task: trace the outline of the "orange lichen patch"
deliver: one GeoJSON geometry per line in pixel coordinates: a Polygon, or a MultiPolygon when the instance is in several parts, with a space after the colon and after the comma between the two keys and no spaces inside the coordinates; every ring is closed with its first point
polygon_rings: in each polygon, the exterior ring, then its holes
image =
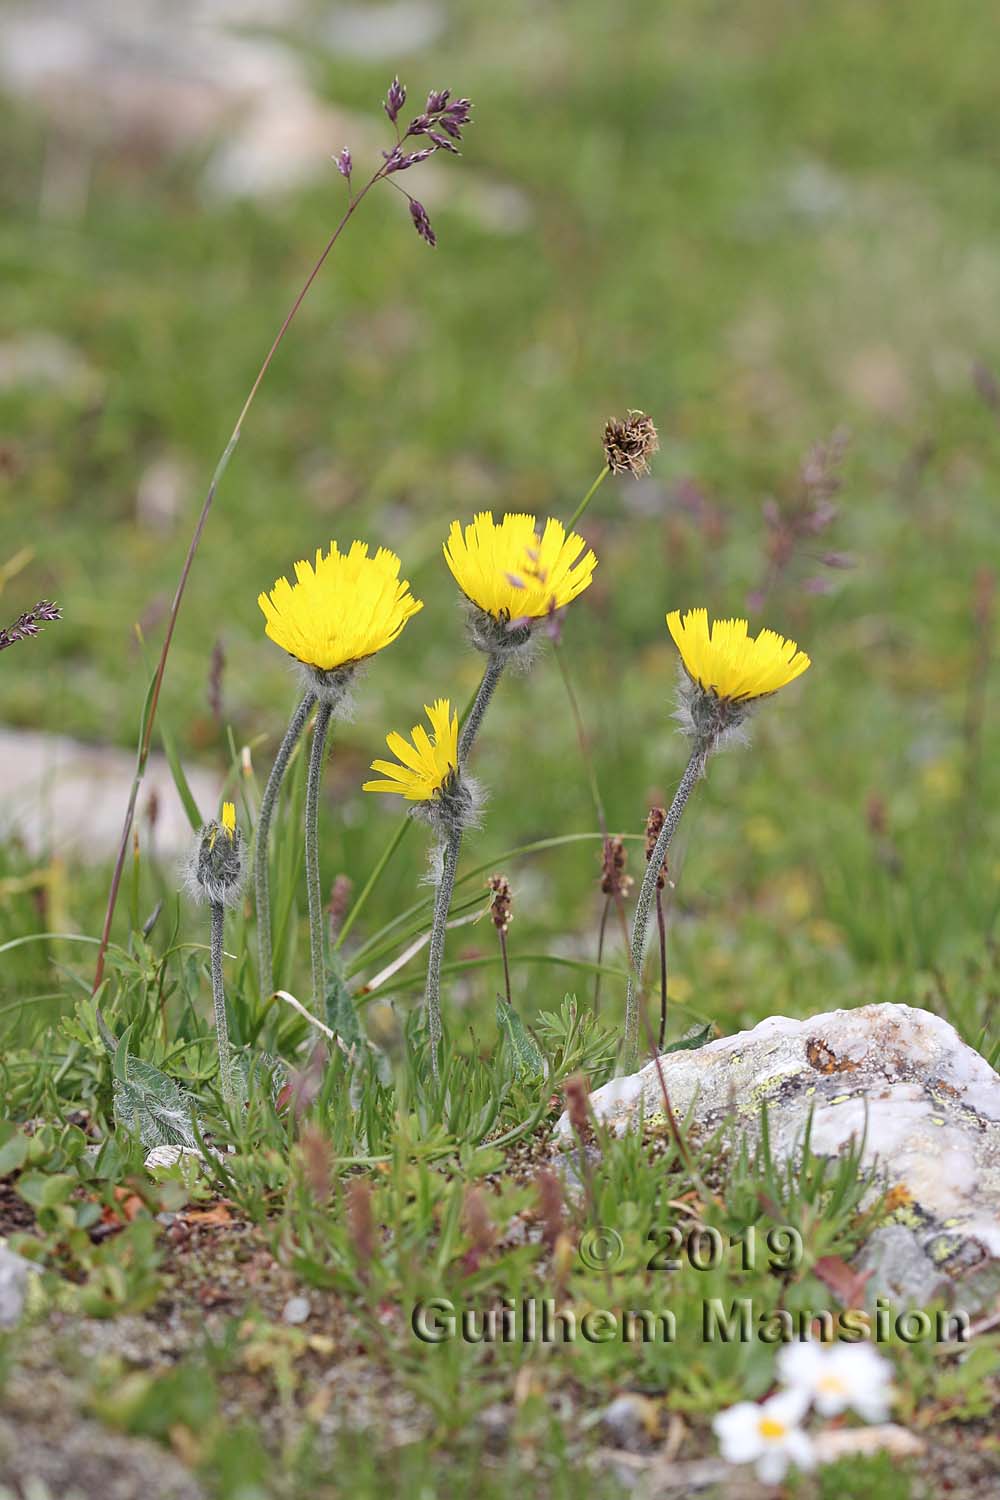
{"type": "Polygon", "coordinates": [[[855,1071],[859,1066],[857,1062],[849,1058],[839,1059],[829,1046],[819,1038],[810,1038],[807,1043],[806,1054],[809,1064],[816,1070],[826,1075],[855,1071]]]}
{"type": "Polygon", "coordinates": [[[897,1184],[889,1190],[884,1201],[884,1210],[886,1214],[891,1214],[902,1208],[911,1206],[915,1201],[913,1196],[904,1184],[897,1184]]]}

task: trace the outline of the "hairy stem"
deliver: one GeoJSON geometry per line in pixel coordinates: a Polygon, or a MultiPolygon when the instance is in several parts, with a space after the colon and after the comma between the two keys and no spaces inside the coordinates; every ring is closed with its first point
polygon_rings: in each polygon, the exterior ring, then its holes
{"type": "MultiPolygon", "coordinates": [[[[404,815],[350,910],[339,932],[334,947],[339,950],[360,915],[372,892],[412,824],[413,819],[404,815]]],[[[503,668],[499,668],[484,697],[485,680],[480,685],[475,695],[460,717],[461,731],[460,756],[466,755],[478,728],[478,722],[472,732],[468,733],[469,719],[477,709],[479,723],[503,668]]]]}
{"type": "MultiPolygon", "coordinates": [[[[449,831],[445,847],[440,878],[437,884],[430,939],[424,1010],[431,1044],[432,1071],[435,1079],[439,1078],[438,1049],[442,1034],[440,995],[440,986],[447,922],[454,886],[462,838],[462,825],[458,824],[449,831]]],[[[458,748],[459,772],[463,768],[504,668],[504,656],[491,653],[478,690],[460,736],[458,748]]]]}
{"type": "Polygon", "coordinates": [[[222,1094],[227,1103],[233,1103],[234,1095],[228,1028],[226,1015],[223,970],[224,906],[220,903],[212,903],[210,908],[211,926],[210,953],[214,1012],[219,1056],[219,1075],[222,1094]]]}
{"type": "Polygon", "coordinates": [[[431,1048],[432,1071],[435,1080],[439,1079],[439,1063],[438,1052],[442,1034],[440,991],[447,919],[453,892],[462,838],[462,829],[457,825],[449,834],[445,847],[440,877],[437,883],[429,949],[429,955],[424,1007],[431,1048]]]}
{"type": "Polygon", "coordinates": [[[702,772],[707,752],[705,745],[696,744],[646,867],[634,914],[631,945],[632,974],[628,982],[626,1003],[624,1064],[627,1069],[635,1068],[638,1051],[639,1001],[640,982],[649,920],[655,899],[658,873],[662,868],[669,845],[691,793],[702,772]]]}
{"type": "Polygon", "coordinates": [[[463,768],[482,723],[483,718],[504,669],[505,659],[502,654],[491,654],[488,659],[487,665],[477,693],[461,731],[458,747],[459,770],[463,768]]]}
{"type": "Polygon", "coordinates": [[[322,895],[320,879],[318,826],[320,789],[332,706],[327,702],[321,702],[316,715],[308,770],[305,815],[305,857],[311,949],[313,1009],[322,1008],[325,1002],[325,942],[322,895]]]}
{"type": "Polygon", "coordinates": [[[274,987],[269,878],[269,830],[281,785],[293,751],[316,701],[315,694],[307,692],[292,717],[269,774],[258,812],[255,841],[255,885],[260,997],[264,1001],[273,993],[274,987]]]}
{"type": "Polygon", "coordinates": [[[345,211],[310,272],[278,331],[248,394],[234,428],[216,466],[186,553],[168,617],[165,634],[144,717],[135,770],[110,887],[96,964],[92,993],[96,993],[102,983],[105,958],[139,793],[149,755],[154,723],[167,661],[183,596],[196,553],[220,483],[241,435],[244,422],[281,343],[301,305],[340,236],[363,199],[385,172],[383,164],[350,200],[345,211]]]}

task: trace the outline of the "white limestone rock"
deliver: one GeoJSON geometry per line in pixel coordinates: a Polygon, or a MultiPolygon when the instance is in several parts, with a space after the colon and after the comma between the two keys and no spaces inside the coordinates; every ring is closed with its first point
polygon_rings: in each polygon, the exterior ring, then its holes
{"type": "MultiPolygon", "coordinates": [[[[761,1106],[767,1104],[772,1150],[784,1160],[796,1151],[812,1108],[812,1149],[833,1158],[864,1137],[863,1166],[876,1168],[882,1182],[901,1190],[892,1223],[875,1232],[857,1263],[872,1273],[867,1293],[909,1299],[913,1304],[941,1296],[972,1313],[987,1305],[1000,1290],[1000,1077],[941,1017],[903,1004],[882,1004],[825,1013],[803,1020],[772,1016],[750,1031],[660,1059],[673,1111],[705,1133],[731,1122],[733,1141],[758,1134],[761,1106]]],[[[641,1122],[664,1123],[663,1097],[655,1062],[634,1075],[613,1080],[590,1096],[595,1115],[621,1134],[641,1122]]],[[[568,1146],[574,1138],[565,1113],[556,1126],[557,1142],[568,1146]]]]}

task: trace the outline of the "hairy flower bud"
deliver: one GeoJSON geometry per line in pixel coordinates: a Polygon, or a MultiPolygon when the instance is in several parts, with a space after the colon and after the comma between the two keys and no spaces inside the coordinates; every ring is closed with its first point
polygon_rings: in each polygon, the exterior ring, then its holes
{"type": "Polygon", "coordinates": [[[334,159],[338,170],[343,177],[350,179],[353,167],[352,155],[349,148],[345,147],[334,159]]]}
{"type": "Polygon", "coordinates": [[[186,870],[186,885],[193,898],[202,903],[232,907],[238,904],[243,886],[245,871],[245,848],[242,834],[236,823],[234,803],[225,802],[220,820],[211,820],[198,833],[186,870]]]}

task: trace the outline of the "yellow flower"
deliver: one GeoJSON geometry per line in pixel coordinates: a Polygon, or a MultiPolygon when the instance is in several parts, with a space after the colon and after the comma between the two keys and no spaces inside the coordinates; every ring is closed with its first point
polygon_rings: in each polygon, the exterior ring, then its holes
{"type": "Polygon", "coordinates": [[[490,512],[483,512],[464,528],[455,520],[443,549],[447,564],[464,594],[483,611],[500,621],[541,618],[572,601],[590,585],[597,558],[577,533],[567,534],[559,520],[548,519],[540,535],[534,515],[506,513],[498,525],[490,512]]]}
{"type": "Polygon", "coordinates": [[[433,731],[430,738],[422,725],[414,726],[411,732],[412,744],[395,731],[387,736],[387,746],[402,764],[381,760],[372,761],[371,770],[383,773],[387,779],[369,781],[363,784],[364,791],[399,793],[411,801],[430,801],[456,773],[458,765],[458,715],[452,713],[449,699],[439,699],[425,709],[433,731]]]}
{"type": "Polygon", "coordinates": [[[743,702],[774,693],[803,673],[810,665],[810,658],[791,641],[768,629],[761,630],[756,638],[750,638],[746,619],[716,620],[709,631],[707,611],[702,608],[688,611],[683,617],[675,610],[667,615],[666,622],[690,677],[721,699],[733,702],[743,702]]]}
{"type": "Polygon", "coordinates": [[[234,837],[236,829],[236,818],[235,807],[232,802],[227,801],[223,803],[221,818],[222,827],[231,842],[234,837]]]}
{"type": "Polygon", "coordinates": [[[261,593],[257,601],[266,619],[266,634],[292,656],[309,666],[326,672],[367,658],[394,641],[409,618],[424,606],[410,594],[408,582],[399,578],[400,559],[391,551],[382,547],[370,558],[367,544],[355,540],[344,555],[332,541],[327,556],[317,549],[315,568],[306,560],[295,563],[296,583],[292,586],[284,576],[278,579],[270,593],[261,593]]]}

